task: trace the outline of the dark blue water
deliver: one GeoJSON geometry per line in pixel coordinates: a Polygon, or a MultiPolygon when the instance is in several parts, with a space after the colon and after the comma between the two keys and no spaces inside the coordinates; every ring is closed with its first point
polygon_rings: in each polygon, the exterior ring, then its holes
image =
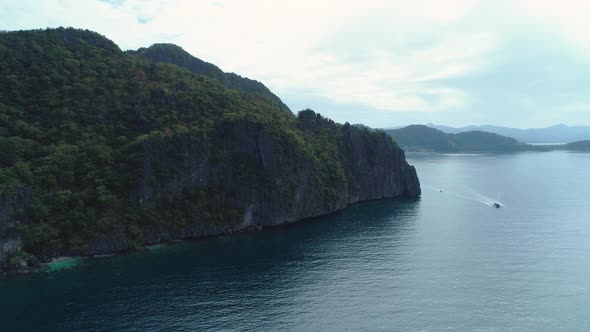
{"type": "Polygon", "coordinates": [[[161,247],[146,252],[82,261],[72,268],[26,277],[0,279],[0,331],[37,331],[259,330],[508,331],[589,331],[590,325],[590,154],[553,152],[504,155],[459,155],[409,154],[410,162],[416,165],[423,187],[421,200],[390,200],[357,204],[339,214],[283,228],[161,247]],[[486,205],[496,200],[505,205],[499,209],[486,205]]]}

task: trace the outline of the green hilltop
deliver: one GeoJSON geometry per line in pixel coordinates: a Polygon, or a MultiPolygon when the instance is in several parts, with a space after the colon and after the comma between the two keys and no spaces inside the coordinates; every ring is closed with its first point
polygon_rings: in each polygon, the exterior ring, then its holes
{"type": "Polygon", "coordinates": [[[210,77],[216,80],[226,87],[246,93],[256,94],[263,96],[276,103],[283,110],[289,111],[289,108],[274,94],[265,86],[258,81],[243,77],[234,73],[225,73],[218,67],[213,64],[204,61],[193,56],[177,45],[171,44],[159,43],[146,48],[141,48],[136,51],[131,50],[126,53],[138,56],[157,63],[165,63],[174,64],[189,70],[194,73],[210,77]]]}
{"type": "Polygon", "coordinates": [[[528,149],[528,145],[511,138],[492,133],[480,131],[471,131],[454,134],[448,134],[436,129],[422,125],[412,125],[398,129],[385,130],[403,149],[411,150],[445,152],[508,152],[523,151],[528,149]]]}

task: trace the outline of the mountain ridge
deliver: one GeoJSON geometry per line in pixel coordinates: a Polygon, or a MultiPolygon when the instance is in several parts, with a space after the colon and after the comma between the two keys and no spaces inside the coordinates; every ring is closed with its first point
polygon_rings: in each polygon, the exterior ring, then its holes
{"type": "Polygon", "coordinates": [[[216,80],[226,87],[235,89],[245,93],[252,93],[260,95],[267,98],[276,103],[283,110],[290,111],[289,107],[277,96],[273,93],[262,83],[258,81],[244,77],[234,73],[227,73],[223,71],[215,65],[200,59],[192,55],[179,46],[171,43],[157,43],[147,47],[143,47],[136,50],[126,50],[128,54],[140,57],[156,63],[167,63],[176,65],[189,70],[196,74],[207,76],[216,80]]]}
{"type": "Polygon", "coordinates": [[[440,130],[446,133],[454,134],[469,131],[477,130],[495,133],[501,135],[513,138],[520,141],[528,143],[568,143],[576,141],[590,140],[590,126],[569,126],[562,123],[543,128],[533,128],[525,129],[488,125],[474,125],[462,127],[455,127],[440,125],[429,123],[426,126],[440,130]]]}
{"type": "Polygon", "coordinates": [[[499,153],[511,152],[534,151],[542,152],[563,150],[564,151],[577,151],[581,152],[590,151],[590,140],[575,141],[567,144],[532,145],[518,141],[512,138],[493,133],[480,131],[468,131],[452,134],[446,133],[440,130],[423,125],[410,125],[403,128],[383,130],[389,135],[403,148],[408,151],[458,152],[476,152],[499,153]]]}
{"type": "Polygon", "coordinates": [[[418,151],[455,152],[509,152],[526,150],[527,145],[514,139],[493,133],[478,131],[468,131],[455,134],[449,134],[437,129],[422,125],[412,125],[397,129],[385,130],[401,147],[407,150],[418,151]]]}

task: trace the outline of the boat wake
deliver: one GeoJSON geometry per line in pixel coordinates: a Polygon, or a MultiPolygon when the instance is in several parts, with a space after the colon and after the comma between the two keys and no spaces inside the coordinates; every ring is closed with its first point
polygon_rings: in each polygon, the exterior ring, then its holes
{"type": "Polygon", "coordinates": [[[463,191],[458,191],[452,190],[450,191],[445,189],[434,187],[426,187],[433,190],[460,198],[477,202],[485,205],[499,208],[500,207],[505,207],[505,204],[502,203],[497,199],[492,198],[483,194],[470,189],[463,191]]]}
{"type": "Polygon", "coordinates": [[[500,206],[504,207],[505,205],[497,200],[491,198],[481,194],[477,193],[476,194],[480,202],[487,205],[495,207],[500,207],[500,206]]]}

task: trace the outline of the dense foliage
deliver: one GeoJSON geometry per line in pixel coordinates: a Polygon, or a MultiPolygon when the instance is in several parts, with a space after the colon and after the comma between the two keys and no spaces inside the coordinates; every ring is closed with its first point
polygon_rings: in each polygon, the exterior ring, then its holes
{"type": "Polygon", "coordinates": [[[233,73],[226,73],[213,64],[204,61],[193,56],[178,46],[173,44],[161,44],[155,44],[147,48],[141,48],[136,51],[128,51],[129,54],[135,55],[144,58],[153,62],[174,64],[189,70],[194,73],[210,77],[216,80],[225,86],[246,93],[257,94],[275,102],[282,110],[289,111],[289,108],[263,84],[255,80],[249,79],[233,73]]]}
{"type": "Polygon", "coordinates": [[[263,186],[268,179],[248,154],[240,154],[230,133],[239,123],[264,130],[273,140],[277,163],[287,172],[301,164],[308,165],[322,193],[322,204],[333,205],[338,193],[346,190],[346,179],[338,139],[353,129],[359,136],[383,139],[382,134],[334,123],[309,110],[301,112],[298,117],[281,109],[275,101],[262,96],[230,89],[213,79],[193,73],[175,65],[156,63],[123,52],[113,43],[95,32],[72,29],[54,29],[0,33],[0,172],[0,196],[21,191],[25,188],[32,192],[31,203],[18,210],[16,227],[5,231],[22,233],[26,249],[42,257],[81,250],[90,242],[116,230],[124,235],[127,242],[140,244],[146,241],[147,232],[166,222],[169,231],[195,221],[195,210],[203,224],[217,225],[237,223],[243,211],[232,207],[232,190],[236,185],[263,186]],[[212,171],[219,172],[219,181],[172,190],[180,180],[168,181],[190,166],[187,150],[197,151],[206,144],[211,152],[210,162],[219,166],[212,171]],[[167,186],[170,195],[149,196],[149,187],[167,186]],[[141,197],[153,197],[146,202],[141,197]]]}

